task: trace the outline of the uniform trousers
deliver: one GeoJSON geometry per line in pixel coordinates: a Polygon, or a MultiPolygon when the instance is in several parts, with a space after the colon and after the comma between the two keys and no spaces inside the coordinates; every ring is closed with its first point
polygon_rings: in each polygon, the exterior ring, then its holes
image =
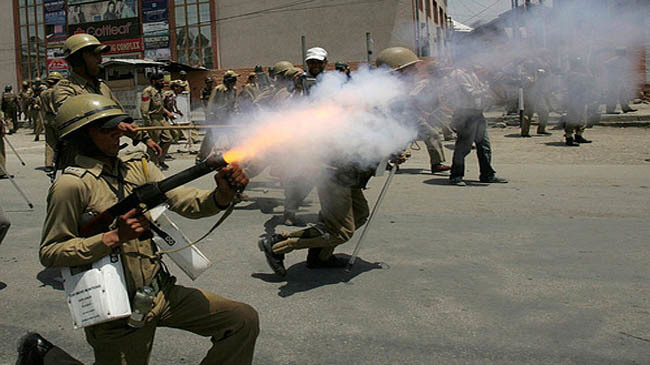
{"type": "Polygon", "coordinates": [[[257,311],[247,304],[233,301],[203,290],[168,283],[156,297],[152,311],[147,316],[145,326],[138,329],[129,327],[126,319],[117,320],[85,328],[87,340],[94,349],[95,365],[147,364],[150,356],[156,328],[160,326],[181,329],[209,338],[213,344],[200,364],[251,364],[256,340],[259,333],[259,321],[257,311]]]}
{"type": "Polygon", "coordinates": [[[549,113],[548,107],[543,103],[538,103],[533,99],[526,99],[526,103],[524,113],[524,117],[521,128],[521,135],[528,135],[530,132],[530,127],[532,119],[535,113],[537,113],[539,118],[538,123],[538,133],[544,131],[548,123],[549,113]]]}
{"type": "MultiPolygon", "coordinates": [[[[162,152],[160,156],[155,156],[154,151],[150,149],[149,151],[150,155],[150,159],[158,164],[164,161],[166,155],[173,141],[173,137],[170,130],[150,130],[149,134],[152,140],[158,144],[161,148],[162,152]]],[[[155,115],[151,115],[151,126],[169,126],[170,124],[162,115],[158,116],[155,115]]]]}
{"type": "Polygon", "coordinates": [[[44,130],[43,121],[41,114],[39,110],[32,109],[30,112],[31,116],[31,118],[30,118],[33,122],[33,128],[34,134],[35,134],[37,138],[43,131],[44,130]]]}
{"type": "Polygon", "coordinates": [[[315,227],[309,227],[295,232],[289,233],[286,240],[276,243],[273,247],[274,253],[285,254],[297,249],[314,248],[322,248],[319,255],[320,260],[325,261],[333,254],[335,247],[350,240],[357,229],[366,223],[369,213],[369,207],[361,189],[357,188],[343,187],[328,178],[317,187],[321,206],[320,216],[321,222],[315,227]]]}
{"type": "Polygon", "coordinates": [[[579,102],[574,102],[568,104],[567,111],[567,115],[565,125],[565,137],[573,137],[574,133],[581,136],[585,128],[585,115],[587,107],[585,103],[579,102]]]}
{"type": "Polygon", "coordinates": [[[18,127],[18,121],[17,117],[18,115],[17,110],[9,110],[4,112],[5,120],[4,118],[6,128],[8,133],[14,133],[17,131],[18,127]]]}
{"type": "Polygon", "coordinates": [[[432,129],[426,133],[421,133],[420,137],[424,142],[427,148],[428,153],[430,158],[430,163],[431,167],[440,164],[445,161],[444,150],[442,144],[442,138],[441,134],[437,131],[432,129]]]}
{"type": "Polygon", "coordinates": [[[49,120],[45,125],[45,138],[46,142],[45,149],[45,167],[54,167],[54,155],[56,147],[57,141],[57,133],[56,128],[54,124],[54,120],[49,120]]]}
{"type": "Polygon", "coordinates": [[[481,179],[488,179],[494,176],[495,172],[491,165],[491,146],[487,130],[487,122],[483,115],[482,109],[457,109],[454,114],[451,125],[455,128],[457,135],[450,174],[450,178],[463,178],[465,169],[465,158],[471,151],[473,143],[475,143],[481,179]]]}

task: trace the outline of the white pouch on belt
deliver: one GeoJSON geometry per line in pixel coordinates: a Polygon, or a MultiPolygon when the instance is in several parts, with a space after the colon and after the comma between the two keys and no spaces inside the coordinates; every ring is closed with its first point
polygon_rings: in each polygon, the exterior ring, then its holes
{"type": "Polygon", "coordinates": [[[65,267],[61,269],[65,294],[72,317],[74,328],[81,328],[96,324],[130,316],[131,308],[125,281],[121,257],[117,251],[97,261],[91,265],[72,267],[65,267]]]}
{"type": "MultiPolygon", "coordinates": [[[[186,246],[192,242],[187,237],[180,229],[165,213],[168,207],[165,203],[154,208],[149,211],[154,222],[159,228],[167,234],[166,238],[155,234],[153,240],[160,250],[166,251],[186,246]]],[[[185,249],[167,254],[172,260],[190,279],[194,280],[200,276],[204,271],[212,265],[209,259],[195,246],[191,246],[185,249]]]]}

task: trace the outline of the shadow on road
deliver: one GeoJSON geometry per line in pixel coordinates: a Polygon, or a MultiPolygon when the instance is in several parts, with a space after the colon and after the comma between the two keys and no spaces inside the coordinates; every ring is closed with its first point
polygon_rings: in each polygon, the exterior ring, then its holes
{"type": "Polygon", "coordinates": [[[43,285],[41,286],[50,286],[56,290],[63,290],[63,281],[60,270],[59,268],[46,268],[37,274],[37,278],[43,285]]]}
{"type": "MultiPolygon", "coordinates": [[[[423,181],[424,184],[433,185],[443,185],[453,187],[458,187],[454,185],[450,185],[448,176],[447,178],[439,179],[431,179],[423,181]]],[[[467,185],[467,186],[480,187],[485,187],[490,185],[491,184],[481,182],[476,180],[465,180],[467,179],[463,180],[467,185]]],[[[445,175],[440,175],[443,176],[445,175]]]]}
{"type": "Polygon", "coordinates": [[[543,143],[548,146],[563,147],[570,147],[572,146],[567,146],[565,142],[559,141],[555,141],[553,142],[549,142],[543,143]]]}
{"type": "MultiPolygon", "coordinates": [[[[301,262],[293,265],[287,269],[287,276],[283,278],[271,273],[254,273],[250,276],[271,283],[278,283],[287,282],[279,288],[278,296],[282,297],[288,297],[294,294],[311,290],[322,286],[331,285],[342,283],[347,283],[359,275],[366,272],[377,269],[382,269],[386,266],[379,262],[371,263],[359,258],[358,258],[350,273],[343,268],[327,269],[308,269],[305,262],[301,262]]],[[[338,254],[337,256],[347,262],[351,257],[346,254],[338,254]]]]}
{"type": "MultiPolygon", "coordinates": [[[[283,215],[275,215],[264,223],[265,233],[270,235],[276,232],[275,228],[280,225],[283,225],[284,221],[283,215]]],[[[319,214],[315,214],[302,214],[296,215],[299,221],[294,227],[304,227],[310,223],[317,224],[319,219],[319,214]]]]}
{"type": "Polygon", "coordinates": [[[0,281],[0,290],[1,290],[7,287],[7,285],[3,282],[0,281]]]}
{"type": "Polygon", "coordinates": [[[247,202],[243,202],[239,205],[235,207],[235,210],[259,210],[263,213],[268,214],[272,214],[273,210],[275,207],[283,205],[283,199],[258,197],[256,198],[251,198],[247,202]],[[251,203],[247,205],[242,205],[246,203],[251,203]]]}

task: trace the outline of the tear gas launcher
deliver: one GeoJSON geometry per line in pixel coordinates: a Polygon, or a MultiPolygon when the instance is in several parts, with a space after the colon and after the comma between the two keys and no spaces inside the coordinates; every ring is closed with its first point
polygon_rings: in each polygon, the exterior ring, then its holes
{"type": "Polygon", "coordinates": [[[220,153],[213,156],[198,164],[157,182],[151,182],[140,186],[134,189],[132,193],[102,213],[94,216],[82,224],[80,230],[81,237],[89,237],[104,232],[108,231],[110,226],[117,217],[125,214],[132,209],[145,206],[148,210],[163,203],[167,200],[165,193],[182,185],[199,178],[211,172],[220,170],[228,165],[220,153]]]}

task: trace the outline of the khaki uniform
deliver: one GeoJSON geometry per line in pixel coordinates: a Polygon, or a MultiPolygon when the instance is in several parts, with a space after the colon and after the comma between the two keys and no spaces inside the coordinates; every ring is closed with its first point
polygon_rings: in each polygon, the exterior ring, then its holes
{"type": "Polygon", "coordinates": [[[287,234],[284,240],[273,245],[273,252],[279,254],[285,254],[297,249],[317,249],[315,252],[321,261],[327,261],[333,253],[336,246],[343,244],[351,239],[355,231],[365,223],[369,215],[369,208],[368,203],[363,194],[362,189],[358,186],[347,186],[331,176],[324,178],[318,186],[318,193],[321,207],[320,216],[320,222],[314,226],[287,234]]]}
{"type": "MultiPolygon", "coordinates": [[[[169,126],[170,124],[165,117],[163,102],[163,93],[152,86],[149,86],[143,90],[140,108],[142,118],[145,126],[169,126]]],[[[162,130],[158,131],[151,131],[150,135],[155,142],[159,144],[163,151],[157,162],[159,164],[164,161],[165,155],[166,155],[173,140],[173,136],[170,130],[162,130]]],[[[152,161],[156,157],[151,153],[152,161]]]]}
{"type": "MultiPolygon", "coordinates": [[[[93,93],[102,95],[111,99],[120,105],[119,101],[115,97],[106,83],[99,79],[96,84],[89,82],[77,74],[72,70],[67,79],[59,81],[54,88],[54,102],[53,104],[55,113],[67,99],[73,96],[93,93]]],[[[74,163],[74,157],[77,153],[77,147],[70,144],[66,144],[63,151],[58,158],[58,167],[62,169],[74,163]]],[[[133,138],[134,144],[141,142],[146,142],[150,137],[146,131],[141,131],[133,138]]]]}
{"type": "Polygon", "coordinates": [[[172,81],[180,85],[183,89],[182,91],[187,92],[191,92],[190,85],[188,80],[183,80],[177,79],[179,80],[172,81]]]}
{"type": "MultiPolygon", "coordinates": [[[[129,327],[126,319],[115,320],[85,328],[87,340],[94,349],[96,364],[146,364],[150,355],[156,326],[162,326],[184,329],[202,336],[211,336],[212,346],[202,364],[248,364],[252,362],[255,340],[259,332],[257,312],[247,304],[235,302],[206,291],[175,285],[175,279],[162,272],[160,261],[151,259],[155,252],[155,244],[150,240],[140,241],[136,239],[125,243],[118,249],[124,263],[124,274],[129,297],[133,298],[136,289],[151,285],[154,280],[160,283],[161,291],[157,293],[152,311],[147,314],[145,327],[136,329],[129,327]]],[[[158,168],[147,162],[142,154],[117,160],[111,166],[86,156],[77,156],[76,167],[68,167],[50,188],[47,199],[47,211],[39,254],[41,263],[47,267],[69,267],[90,264],[110,254],[112,250],[102,242],[102,234],[84,238],[79,236],[80,219],[85,212],[103,212],[118,201],[119,178],[127,196],[136,187],[147,182],[162,180],[163,176],[158,168]]],[[[166,193],[171,210],[188,218],[197,218],[211,216],[219,212],[215,198],[215,192],[204,191],[188,187],[180,187],[166,193]]]]}
{"type": "Polygon", "coordinates": [[[567,78],[568,97],[566,123],[565,121],[565,137],[569,137],[573,138],[573,135],[582,135],[585,129],[586,123],[587,104],[589,103],[589,89],[593,86],[589,76],[586,72],[578,71],[570,71],[567,78]]]}
{"type": "Polygon", "coordinates": [[[33,131],[35,135],[35,139],[39,139],[40,134],[44,131],[44,127],[41,109],[42,109],[40,95],[44,90],[39,86],[38,91],[33,94],[31,102],[28,111],[31,115],[31,119],[33,120],[34,124],[33,131]]]}
{"type": "Polygon", "coordinates": [[[261,91],[257,83],[247,83],[239,95],[239,99],[240,109],[246,109],[252,107],[255,100],[261,92],[261,91]]]}
{"type": "Polygon", "coordinates": [[[54,103],[55,93],[54,88],[51,88],[41,93],[40,100],[45,128],[46,147],[45,154],[45,166],[54,168],[54,155],[57,147],[58,137],[55,122],[56,112],[55,114],[54,103]]]}
{"type": "Polygon", "coordinates": [[[23,88],[19,96],[20,97],[21,109],[24,115],[27,120],[30,127],[33,127],[32,115],[29,111],[29,107],[31,103],[32,97],[34,93],[33,89],[30,87],[26,88],[23,88]]]}
{"type": "Polygon", "coordinates": [[[441,108],[441,100],[436,100],[438,94],[430,80],[426,79],[418,82],[415,87],[411,92],[410,95],[419,113],[417,121],[417,126],[419,133],[418,138],[423,140],[427,148],[428,153],[430,157],[430,163],[431,167],[440,164],[445,161],[444,151],[442,143],[443,138],[442,133],[443,119],[446,115],[441,108]]]}
{"type": "Polygon", "coordinates": [[[201,89],[200,94],[200,99],[205,110],[205,111],[207,115],[207,108],[209,99],[213,88],[211,88],[205,87],[201,89]]]}
{"type": "Polygon", "coordinates": [[[549,113],[549,106],[547,102],[547,97],[546,80],[533,74],[531,75],[527,75],[524,79],[524,117],[521,128],[521,134],[525,136],[529,135],[531,122],[535,113],[537,113],[539,117],[537,133],[543,133],[548,123],[549,113]]]}
{"type": "Polygon", "coordinates": [[[4,114],[4,118],[5,124],[8,130],[7,133],[15,133],[18,128],[18,118],[19,100],[17,95],[12,92],[3,92],[2,97],[2,111],[4,114]]]}
{"type": "MultiPolygon", "coordinates": [[[[212,90],[211,94],[208,101],[206,120],[209,124],[214,124],[217,122],[223,122],[231,115],[239,111],[238,103],[237,90],[235,87],[228,89],[224,84],[220,84],[212,90]]],[[[209,129],[206,134],[202,142],[200,150],[197,159],[204,159],[209,156],[213,149],[216,141],[215,129],[209,129]]]]}

